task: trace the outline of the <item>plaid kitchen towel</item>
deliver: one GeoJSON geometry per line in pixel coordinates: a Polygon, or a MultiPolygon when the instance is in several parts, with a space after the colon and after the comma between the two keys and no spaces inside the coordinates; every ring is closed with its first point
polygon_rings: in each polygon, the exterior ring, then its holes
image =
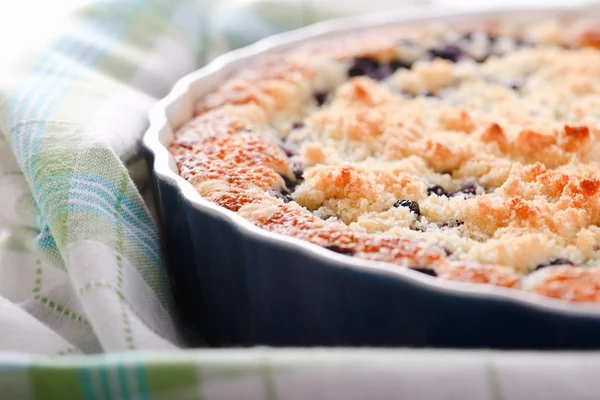
{"type": "Polygon", "coordinates": [[[136,154],[140,137],[146,125],[146,112],[156,99],[167,91],[175,79],[196,67],[200,39],[197,4],[191,1],[129,0],[96,2],[79,10],[61,23],[62,31],[37,50],[26,53],[4,68],[0,88],[2,95],[0,157],[0,220],[4,226],[0,254],[0,349],[50,354],[87,353],[133,349],[173,349],[179,342],[169,310],[170,300],[156,229],[129,170],[136,171],[136,154]]]}
{"type": "Polygon", "coordinates": [[[26,357],[8,354],[0,355],[0,363],[4,366],[0,381],[1,399],[83,399],[114,400],[120,399],[171,400],[197,399],[292,400],[326,399],[333,400],[397,399],[415,400],[464,399],[487,400],[520,399],[528,400],[597,399],[600,388],[597,373],[600,369],[600,358],[597,353],[584,355],[569,353],[558,354],[408,350],[281,350],[254,349],[250,350],[201,350],[173,353],[129,353],[101,356],[48,358],[26,357]]]}

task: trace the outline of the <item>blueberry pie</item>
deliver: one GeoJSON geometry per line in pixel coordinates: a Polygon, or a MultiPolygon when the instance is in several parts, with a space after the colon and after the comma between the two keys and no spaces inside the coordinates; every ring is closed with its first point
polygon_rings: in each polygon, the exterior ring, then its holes
{"type": "Polygon", "coordinates": [[[415,28],[386,28],[347,37],[316,41],[265,57],[237,72],[196,104],[195,117],[177,131],[170,149],[181,174],[205,198],[244,217],[260,228],[305,240],[342,255],[395,264],[440,279],[510,287],[568,301],[600,302],[600,37],[600,25],[580,21],[556,20],[522,25],[494,21],[471,26],[451,27],[440,25],[415,28]]]}

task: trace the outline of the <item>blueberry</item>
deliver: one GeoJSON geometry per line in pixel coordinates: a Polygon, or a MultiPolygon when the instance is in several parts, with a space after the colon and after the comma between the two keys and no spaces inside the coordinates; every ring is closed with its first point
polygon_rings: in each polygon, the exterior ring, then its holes
{"type": "Polygon", "coordinates": [[[280,175],[283,179],[287,188],[291,190],[296,186],[296,182],[291,179],[288,177],[281,174],[280,175]]]}
{"type": "Polygon", "coordinates": [[[437,273],[434,268],[426,267],[416,266],[418,267],[409,267],[414,271],[420,272],[422,273],[433,277],[437,277],[437,273]]]}
{"type": "Polygon", "coordinates": [[[300,121],[299,121],[292,123],[292,129],[299,129],[304,127],[305,126],[304,122],[300,121]]]}
{"type": "Polygon", "coordinates": [[[355,250],[351,248],[343,247],[336,245],[328,245],[330,246],[325,246],[323,247],[327,249],[335,252],[341,254],[352,256],[354,255],[356,251],[355,250]]]}
{"type": "Polygon", "coordinates": [[[300,162],[293,162],[291,166],[293,174],[297,180],[302,180],[303,178],[303,171],[304,173],[303,164],[300,162]]]}
{"type": "Polygon", "coordinates": [[[376,60],[366,57],[359,57],[354,59],[352,66],[348,70],[348,77],[367,76],[375,80],[381,80],[385,79],[394,73],[398,68],[410,68],[412,64],[397,60],[387,63],[381,64],[376,60]]]}
{"type": "Polygon", "coordinates": [[[273,190],[269,191],[270,194],[275,197],[281,200],[285,203],[290,203],[293,199],[290,192],[286,189],[281,189],[279,190],[273,190]]]}
{"type": "Polygon", "coordinates": [[[401,68],[409,69],[411,66],[411,64],[400,61],[394,61],[387,64],[382,64],[377,68],[370,70],[365,74],[371,78],[371,79],[380,81],[385,79],[392,75],[395,71],[401,68]]]}
{"type": "Polygon", "coordinates": [[[353,64],[348,71],[348,76],[351,77],[367,75],[374,73],[379,67],[379,63],[375,60],[365,57],[358,57],[353,60],[353,64]]]}
{"type": "Polygon", "coordinates": [[[294,175],[295,179],[291,179],[287,176],[280,174],[285,183],[286,187],[287,188],[283,189],[281,195],[276,192],[272,193],[275,197],[282,198],[282,200],[286,200],[283,198],[289,198],[291,201],[291,193],[293,193],[298,185],[303,181],[303,164],[299,162],[293,161],[290,166],[294,175]]]}
{"type": "Polygon", "coordinates": [[[405,207],[409,208],[411,212],[415,213],[417,216],[421,216],[419,204],[416,202],[410,200],[404,199],[402,199],[395,202],[394,207],[398,208],[399,207],[405,207]]]}
{"type": "Polygon", "coordinates": [[[547,263],[541,264],[537,266],[536,266],[534,270],[538,270],[549,266],[560,265],[574,265],[574,263],[567,259],[558,258],[547,263]]]}
{"type": "Polygon", "coordinates": [[[389,68],[391,69],[392,73],[398,70],[399,69],[409,69],[412,67],[412,63],[410,63],[398,60],[396,60],[389,63],[389,68]]]}
{"type": "Polygon", "coordinates": [[[464,186],[459,190],[453,193],[452,192],[452,196],[459,194],[474,195],[478,194],[477,193],[477,189],[480,187],[476,184],[468,184],[464,186]]]}
{"type": "Polygon", "coordinates": [[[475,186],[473,185],[467,185],[460,189],[460,192],[469,195],[476,195],[477,190],[475,186]]]}
{"type": "Polygon", "coordinates": [[[445,189],[438,185],[430,185],[427,189],[427,193],[428,195],[435,194],[439,196],[448,196],[448,194],[445,190],[445,189]]]}
{"type": "Polygon", "coordinates": [[[325,102],[327,98],[327,93],[325,92],[318,92],[314,94],[314,97],[316,101],[318,106],[322,106],[325,102]]]}
{"type": "Polygon", "coordinates": [[[385,79],[393,74],[394,71],[392,69],[389,64],[384,64],[379,67],[379,68],[369,71],[367,74],[371,79],[380,81],[385,79]]]}
{"type": "MultiPolygon", "coordinates": [[[[293,187],[297,186],[297,179],[295,179],[295,175],[294,173],[294,178],[291,178],[286,175],[280,174],[279,174],[283,179],[285,182],[287,188],[289,189],[293,189],[293,187]]],[[[294,172],[294,167],[296,163],[294,162],[290,163],[290,165],[293,174],[294,172]]]]}
{"type": "Polygon", "coordinates": [[[443,44],[438,47],[428,50],[432,57],[445,59],[455,63],[461,58],[466,55],[464,51],[460,47],[455,44],[443,44]]]}

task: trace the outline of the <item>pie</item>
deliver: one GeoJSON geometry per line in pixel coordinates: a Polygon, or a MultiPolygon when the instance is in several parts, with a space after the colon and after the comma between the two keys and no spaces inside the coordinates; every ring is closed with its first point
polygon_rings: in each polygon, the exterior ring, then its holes
{"type": "Polygon", "coordinates": [[[268,54],[240,69],[196,103],[195,117],[177,131],[170,149],[182,177],[191,183],[204,198],[236,213],[260,228],[301,239],[346,256],[389,263],[442,279],[509,287],[574,302],[600,302],[600,23],[564,19],[521,24],[498,21],[450,26],[441,24],[416,27],[381,28],[347,36],[308,42],[283,51],[268,54]]]}

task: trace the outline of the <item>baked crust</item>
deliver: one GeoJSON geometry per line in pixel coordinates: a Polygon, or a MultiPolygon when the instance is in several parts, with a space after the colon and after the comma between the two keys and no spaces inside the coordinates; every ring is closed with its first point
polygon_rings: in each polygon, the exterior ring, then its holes
{"type": "Polygon", "coordinates": [[[178,130],[170,148],[181,173],[206,199],[235,212],[261,228],[308,241],[346,255],[426,270],[438,278],[510,287],[571,301],[600,302],[600,293],[590,281],[598,280],[594,265],[598,264],[600,236],[600,147],[600,26],[573,19],[517,26],[497,21],[462,26],[459,30],[440,25],[406,29],[385,29],[301,45],[285,52],[267,55],[236,73],[196,104],[196,117],[178,130]],[[547,267],[565,261],[578,266],[547,267]]]}

